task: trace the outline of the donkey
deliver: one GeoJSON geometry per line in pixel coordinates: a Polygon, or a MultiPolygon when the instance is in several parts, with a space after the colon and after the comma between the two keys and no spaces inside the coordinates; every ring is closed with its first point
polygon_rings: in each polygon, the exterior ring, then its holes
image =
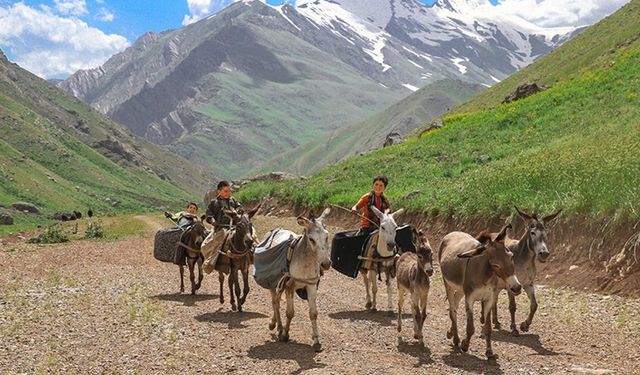
{"type": "MultiPolygon", "coordinates": [[[[446,235],[443,239],[439,249],[439,260],[449,307],[449,314],[451,322],[451,327],[447,334],[448,339],[453,338],[453,344],[457,347],[460,343],[457,326],[457,310],[460,299],[464,296],[467,316],[466,337],[462,342],[461,349],[466,352],[474,332],[473,305],[475,301],[481,300],[487,315],[494,302],[498,282],[501,278],[515,296],[521,292],[521,286],[514,272],[513,255],[506,247],[504,243],[507,229],[512,225],[506,224],[493,240],[490,233],[483,231],[475,238],[464,232],[453,232],[446,235]]],[[[492,361],[495,357],[491,348],[491,325],[486,315],[483,330],[486,343],[486,357],[492,361]]]]}
{"type": "Polygon", "coordinates": [[[400,209],[390,214],[388,208],[384,213],[373,206],[369,206],[370,209],[380,220],[379,230],[369,238],[368,243],[360,270],[363,277],[366,294],[366,302],[365,309],[373,311],[377,311],[376,304],[377,287],[376,274],[385,273],[385,281],[387,288],[388,304],[388,308],[392,310],[391,280],[395,272],[395,262],[397,253],[395,240],[397,225],[394,218],[402,213],[405,209],[400,209]],[[369,281],[371,281],[371,289],[369,286],[369,281]],[[373,257],[377,254],[380,257],[373,257]]]}
{"type": "MultiPolygon", "coordinates": [[[[524,332],[528,331],[538,306],[535,294],[534,282],[536,277],[537,272],[535,260],[538,259],[541,263],[545,263],[550,254],[549,248],[547,245],[547,230],[546,225],[555,219],[563,209],[560,209],[540,219],[534,214],[529,215],[515,207],[516,210],[520,216],[526,223],[525,232],[519,240],[508,240],[505,242],[508,248],[514,255],[513,259],[515,268],[515,273],[522,285],[530,301],[530,309],[528,317],[525,321],[520,324],[520,329],[524,332]]],[[[511,319],[511,324],[510,326],[513,336],[518,336],[519,334],[515,321],[516,303],[514,294],[508,293],[509,299],[509,308],[511,319]]],[[[500,324],[497,318],[497,294],[496,296],[491,315],[495,329],[500,329],[500,324]]],[[[503,282],[499,282],[497,291],[498,295],[502,289],[507,289],[503,282]]],[[[484,314],[481,317],[481,323],[483,318],[484,314]]]]}
{"type": "Polygon", "coordinates": [[[302,236],[294,242],[289,250],[289,270],[280,281],[275,289],[270,289],[272,301],[273,314],[269,327],[270,331],[277,327],[278,341],[288,342],[289,338],[289,332],[291,320],[294,316],[294,306],[293,295],[295,290],[305,288],[309,307],[309,315],[312,326],[312,333],[313,347],[315,351],[322,351],[317,326],[317,307],[316,300],[318,283],[322,274],[322,270],[327,270],[332,266],[329,254],[328,233],[323,222],[331,210],[327,207],[319,218],[306,218],[301,216],[297,218],[297,223],[305,229],[302,236]],[[282,293],[286,293],[286,324],[282,325],[280,313],[280,302],[282,293]]]}
{"type": "MultiPolygon", "coordinates": [[[[187,260],[187,264],[189,268],[191,285],[191,293],[193,296],[200,287],[204,275],[202,270],[203,258],[200,249],[202,243],[205,237],[205,228],[202,222],[196,219],[193,224],[186,228],[180,238],[179,246],[185,250],[187,260]],[[195,282],[195,274],[194,269],[196,262],[198,267],[198,283],[195,282]]],[[[184,292],[184,265],[180,263],[180,293],[184,292]]]]}
{"type": "Polygon", "coordinates": [[[423,326],[426,316],[426,306],[430,285],[430,281],[429,277],[433,275],[432,254],[431,246],[426,236],[422,231],[417,231],[414,227],[413,231],[416,253],[408,252],[401,255],[396,264],[396,272],[398,291],[398,324],[397,329],[399,333],[401,332],[402,310],[404,299],[404,295],[406,291],[410,292],[412,302],[414,326],[414,338],[423,344],[423,336],[422,334],[423,326]]]}
{"type": "Polygon", "coordinates": [[[232,227],[227,234],[217,261],[219,265],[218,269],[220,289],[220,302],[224,303],[224,296],[223,287],[225,274],[229,272],[228,283],[231,307],[233,311],[242,312],[242,307],[250,290],[248,278],[249,274],[249,268],[251,263],[252,251],[257,239],[251,220],[260,208],[261,204],[247,213],[239,213],[234,210],[225,210],[225,214],[232,218],[232,227]],[[238,271],[242,272],[243,286],[242,295],[240,289],[240,284],[238,276],[238,271]]]}

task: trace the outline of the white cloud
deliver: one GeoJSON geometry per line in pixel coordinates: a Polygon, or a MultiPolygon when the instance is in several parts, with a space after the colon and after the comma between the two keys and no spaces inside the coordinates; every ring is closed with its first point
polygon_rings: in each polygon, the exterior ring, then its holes
{"type": "Polygon", "coordinates": [[[60,13],[78,16],[86,15],[88,12],[86,2],[85,0],[54,0],[55,7],[60,13]]]}
{"type": "Polygon", "coordinates": [[[103,7],[102,8],[101,7],[96,15],[97,19],[103,22],[109,22],[113,21],[115,17],[114,13],[110,12],[110,11],[103,7]]]}
{"type": "Polygon", "coordinates": [[[505,14],[516,15],[536,25],[543,27],[580,26],[593,24],[608,15],[614,12],[630,0],[582,0],[578,1],[574,0],[500,0],[499,4],[495,8],[500,12],[505,14]]]}
{"type": "Polygon", "coordinates": [[[187,0],[187,4],[190,14],[191,15],[185,15],[182,24],[187,25],[195,22],[199,20],[212,13],[215,13],[226,7],[237,0],[187,0]]]}
{"type": "Polygon", "coordinates": [[[0,7],[0,47],[8,51],[9,57],[14,56],[13,60],[24,68],[44,78],[63,78],[80,69],[87,69],[99,66],[114,54],[129,46],[129,42],[125,37],[115,34],[107,34],[75,17],[67,18],[54,14],[47,8],[36,9],[28,6],[23,3],[16,3],[8,8],[0,7]]]}

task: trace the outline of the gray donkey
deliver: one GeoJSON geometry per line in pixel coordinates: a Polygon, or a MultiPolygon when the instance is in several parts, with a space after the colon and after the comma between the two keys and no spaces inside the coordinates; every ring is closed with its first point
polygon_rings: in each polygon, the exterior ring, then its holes
{"type": "Polygon", "coordinates": [[[411,296],[414,325],[414,338],[419,340],[421,344],[423,341],[422,329],[426,316],[426,306],[430,285],[430,277],[433,273],[432,256],[432,250],[429,241],[422,231],[417,231],[414,227],[413,231],[416,253],[408,252],[402,254],[399,258],[396,264],[396,274],[398,290],[398,332],[401,332],[402,310],[405,292],[410,292],[411,296]]]}

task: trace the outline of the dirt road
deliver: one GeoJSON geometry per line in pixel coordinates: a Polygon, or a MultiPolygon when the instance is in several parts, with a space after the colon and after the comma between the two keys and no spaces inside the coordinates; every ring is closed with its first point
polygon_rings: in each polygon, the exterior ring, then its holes
{"type": "MultiPolygon", "coordinates": [[[[196,296],[176,294],[179,284],[177,266],[156,261],[152,255],[153,232],[167,222],[162,218],[138,217],[149,226],[149,233],[112,242],[74,241],[68,244],[40,246],[19,243],[0,249],[0,373],[82,373],[187,374],[196,373],[345,374],[409,374],[422,373],[445,374],[555,374],[572,373],[595,374],[640,374],[640,300],[598,295],[541,286],[538,290],[540,306],[530,332],[514,339],[506,330],[494,332],[494,351],[499,357],[495,366],[485,361],[483,340],[475,335],[468,354],[456,352],[445,335],[449,323],[441,277],[437,269],[434,275],[425,324],[425,346],[420,346],[412,337],[411,315],[405,315],[400,340],[396,331],[395,312],[386,308],[386,290],[381,285],[378,301],[380,311],[375,313],[364,311],[364,284],[330,270],[321,281],[319,296],[319,328],[324,351],[316,354],[311,347],[311,331],[306,303],[300,299],[295,302],[296,315],[292,323],[290,343],[278,343],[268,328],[271,310],[268,294],[251,280],[251,290],[243,313],[232,312],[228,303],[228,290],[225,285],[226,304],[219,304],[217,275],[206,275],[203,287],[196,296]]],[[[260,235],[277,226],[298,230],[293,218],[256,217],[255,223],[260,235]]],[[[519,296],[518,323],[523,320],[528,309],[527,296],[519,296]]],[[[504,328],[508,328],[508,313],[504,294],[499,315],[504,328]]],[[[434,248],[440,242],[431,239],[434,248]]]]}

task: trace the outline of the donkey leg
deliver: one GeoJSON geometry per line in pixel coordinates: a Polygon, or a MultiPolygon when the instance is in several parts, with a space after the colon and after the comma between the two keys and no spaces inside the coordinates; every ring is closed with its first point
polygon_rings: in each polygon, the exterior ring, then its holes
{"type": "Polygon", "coordinates": [[[288,342],[289,338],[289,332],[291,321],[294,316],[294,301],[293,299],[294,289],[293,285],[291,288],[287,288],[285,292],[286,296],[286,321],[284,325],[284,329],[280,336],[280,341],[284,342],[288,342]]]}
{"type": "Polygon", "coordinates": [[[515,320],[516,306],[515,296],[512,293],[508,292],[509,304],[509,308],[511,323],[510,325],[512,336],[519,336],[519,333],[516,324],[515,320]]]}
{"type": "Polygon", "coordinates": [[[196,290],[200,289],[203,278],[204,277],[203,272],[202,266],[203,264],[203,259],[200,257],[199,257],[196,263],[198,268],[198,281],[195,288],[196,290]]]}
{"type": "MultiPolygon", "coordinates": [[[[501,329],[501,325],[498,319],[497,304],[497,295],[492,306],[492,319],[493,325],[496,330],[500,330],[501,329]]],[[[498,294],[499,296],[499,291],[498,294]]]]}
{"type": "Polygon", "coordinates": [[[188,262],[189,270],[190,274],[191,290],[191,294],[194,295],[197,289],[196,287],[195,276],[195,269],[194,271],[195,265],[195,260],[193,259],[189,259],[188,262]]]}
{"type": "Polygon", "coordinates": [[[242,296],[239,300],[238,304],[240,309],[242,305],[243,305],[250,290],[249,283],[249,264],[247,263],[245,267],[241,270],[242,274],[243,282],[243,292],[242,296]]]}
{"type": "MultiPolygon", "coordinates": [[[[468,351],[469,345],[470,345],[470,341],[472,337],[475,332],[475,329],[473,319],[473,302],[469,296],[465,296],[465,305],[467,321],[466,328],[466,336],[463,340],[461,344],[461,348],[464,352],[468,351]]],[[[487,317],[485,316],[485,325],[490,321],[486,320],[487,317]]],[[[488,308],[484,311],[487,313],[491,310],[488,308]]]]}
{"type": "Polygon", "coordinates": [[[372,304],[371,302],[371,298],[369,288],[369,284],[368,271],[366,270],[361,270],[360,273],[362,274],[365,287],[366,297],[366,303],[365,307],[367,310],[371,309],[372,304]]]}
{"type": "Polygon", "coordinates": [[[538,307],[538,305],[535,294],[535,290],[533,285],[525,285],[524,288],[530,301],[530,309],[529,314],[527,320],[521,323],[520,328],[523,332],[528,332],[530,324],[531,324],[538,307]]]}
{"type": "Polygon", "coordinates": [[[234,286],[237,304],[238,313],[242,311],[241,294],[239,278],[238,273],[240,270],[236,267],[234,268],[236,268],[233,272],[234,286]]]}
{"type": "Polygon", "coordinates": [[[179,266],[180,272],[180,293],[183,293],[184,291],[184,266],[182,265],[179,266]]]}
{"type": "Polygon", "coordinates": [[[230,300],[232,311],[236,311],[237,309],[234,296],[234,292],[235,280],[233,279],[237,278],[237,274],[235,273],[233,269],[233,265],[230,265],[230,272],[227,279],[228,281],[228,285],[230,296],[230,300]]]}
{"type": "Polygon", "coordinates": [[[419,295],[418,291],[414,291],[411,295],[413,315],[414,325],[414,339],[418,339],[421,344],[422,342],[422,336],[419,330],[420,325],[422,320],[421,311],[419,303],[419,295]]]}
{"type": "MultiPolygon", "coordinates": [[[[491,343],[491,332],[492,330],[490,318],[489,316],[485,316],[485,322],[483,328],[483,332],[486,343],[486,354],[487,357],[490,361],[496,358],[492,350],[491,343]]],[[[493,304],[495,300],[494,298],[482,301],[482,304],[487,315],[488,315],[492,308],[493,304]]]]}
{"type": "Polygon", "coordinates": [[[422,334],[423,330],[424,323],[426,319],[426,305],[428,297],[428,288],[422,295],[419,300],[420,307],[421,313],[421,320],[418,329],[420,333],[421,340],[422,342],[423,332],[422,334]]]}
{"type": "Polygon", "coordinates": [[[377,291],[378,289],[376,277],[376,271],[374,270],[368,270],[368,275],[371,281],[371,290],[372,294],[371,307],[371,311],[377,311],[376,302],[377,291]]]}
{"type": "Polygon", "coordinates": [[[449,304],[449,316],[451,321],[451,325],[450,329],[447,333],[447,338],[449,339],[453,338],[453,344],[457,347],[460,343],[460,339],[458,334],[457,321],[457,309],[461,299],[462,295],[454,291],[445,281],[445,289],[447,297],[449,304]]]}
{"type": "Polygon", "coordinates": [[[392,306],[392,291],[391,276],[389,272],[385,272],[386,274],[386,281],[385,279],[387,289],[387,293],[388,309],[392,311],[393,307],[392,306]]]}
{"type": "Polygon", "coordinates": [[[270,289],[271,298],[273,311],[273,315],[271,321],[269,325],[269,329],[272,330],[277,327],[278,337],[282,331],[282,326],[280,312],[280,301],[281,295],[277,293],[276,289],[270,289]]]}
{"type": "Polygon", "coordinates": [[[316,299],[317,297],[317,285],[310,285],[306,287],[308,297],[309,313],[309,317],[311,322],[312,328],[312,332],[313,348],[316,352],[320,352],[322,349],[319,337],[318,329],[317,324],[317,316],[318,316],[316,299]]]}
{"type": "Polygon", "coordinates": [[[399,282],[398,283],[398,303],[397,324],[397,331],[400,333],[402,329],[402,307],[403,307],[405,291],[403,287],[401,286],[399,282]]]}
{"type": "Polygon", "coordinates": [[[222,304],[224,304],[224,275],[223,273],[219,271],[219,302],[222,304]]]}

